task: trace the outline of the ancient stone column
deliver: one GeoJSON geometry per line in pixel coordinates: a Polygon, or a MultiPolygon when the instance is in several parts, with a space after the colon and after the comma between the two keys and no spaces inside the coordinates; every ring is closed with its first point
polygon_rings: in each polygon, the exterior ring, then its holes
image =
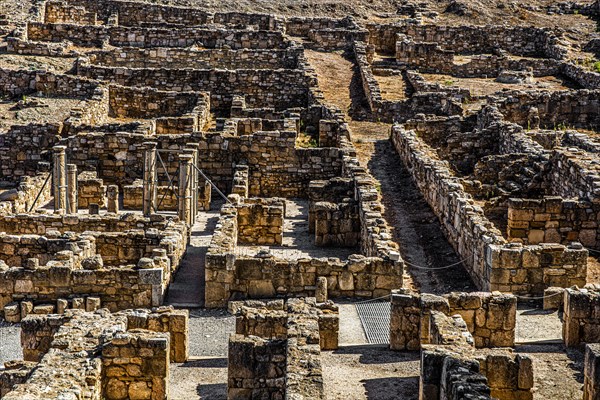
{"type": "Polygon", "coordinates": [[[192,167],[192,179],[191,183],[192,201],[192,224],[195,223],[196,218],[198,210],[198,184],[199,174],[197,169],[198,165],[198,157],[199,159],[198,151],[199,143],[187,143],[186,146],[185,151],[193,156],[192,163],[196,168],[192,167]]]}
{"type": "Polygon", "coordinates": [[[118,213],[119,211],[119,189],[117,185],[109,185],[107,189],[107,199],[108,197],[107,209],[109,213],[118,213]]]}
{"type": "Polygon", "coordinates": [[[54,202],[54,211],[60,213],[65,213],[67,209],[67,190],[66,167],[66,153],[65,155],[66,146],[55,146],[53,149],[53,180],[54,202]]]}
{"type": "Polygon", "coordinates": [[[156,211],[157,199],[157,187],[156,183],[157,177],[157,142],[145,142],[144,145],[146,147],[144,163],[143,192],[143,214],[147,216],[156,211]]]}
{"type": "Polygon", "coordinates": [[[67,214],[76,214],[78,211],[78,199],[77,166],[74,164],[68,164],[67,167],[67,202],[67,214]]]}
{"type": "Polygon", "coordinates": [[[179,155],[179,188],[178,211],[179,219],[189,225],[192,225],[192,195],[191,191],[192,169],[193,155],[184,153],[179,155]]]}

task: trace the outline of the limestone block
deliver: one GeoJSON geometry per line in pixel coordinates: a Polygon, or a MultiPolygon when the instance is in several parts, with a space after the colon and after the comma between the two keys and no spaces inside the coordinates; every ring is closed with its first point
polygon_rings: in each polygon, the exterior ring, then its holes
{"type": "Polygon", "coordinates": [[[92,312],[98,310],[101,306],[101,299],[98,297],[87,297],[86,299],[86,303],[85,307],[87,312],[92,312]]]}
{"type": "Polygon", "coordinates": [[[21,312],[19,303],[13,302],[8,304],[4,307],[4,317],[7,322],[12,323],[17,323],[21,321],[21,312]]]}
{"type": "Polygon", "coordinates": [[[543,309],[545,310],[558,309],[558,310],[562,309],[565,289],[563,288],[551,287],[544,290],[544,294],[543,309]]]}
{"type": "Polygon", "coordinates": [[[533,362],[531,357],[524,355],[517,355],[516,359],[518,366],[518,388],[526,390],[532,389],[534,385],[534,379],[533,362]]]}
{"type": "Polygon", "coordinates": [[[54,313],[54,305],[38,305],[33,308],[33,314],[50,314],[54,313]]]}
{"type": "Polygon", "coordinates": [[[64,314],[65,311],[68,307],[68,301],[64,299],[58,299],[57,302],[57,314],[64,314]]]}
{"type": "Polygon", "coordinates": [[[29,301],[22,301],[20,305],[21,317],[21,319],[23,319],[33,312],[33,303],[29,301]]]}
{"type": "Polygon", "coordinates": [[[85,300],[82,298],[73,298],[72,301],[72,308],[74,309],[78,309],[85,310],[85,300]]]}

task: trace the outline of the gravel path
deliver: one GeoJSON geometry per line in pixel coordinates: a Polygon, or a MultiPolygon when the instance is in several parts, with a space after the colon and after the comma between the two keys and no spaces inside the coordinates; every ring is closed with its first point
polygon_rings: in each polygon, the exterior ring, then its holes
{"type": "Polygon", "coordinates": [[[2,367],[5,362],[13,360],[21,360],[23,357],[20,342],[20,324],[9,324],[0,320],[0,367],[2,367]]]}
{"type": "Polygon", "coordinates": [[[214,358],[191,359],[187,362],[183,364],[172,364],[170,374],[170,398],[174,400],[193,400],[197,399],[206,400],[225,400],[227,397],[227,358],[218,357],[214,358]]]}
{"type": "Polygon", "coordinates": [[[338,303],[340,320],[339,341],[339,345],[346,345],[367,344],[368,342],[361,322],[354,303],[350,302],[345,303],[338,303]]]}
{"type": "Polygon", "coordinates": [[[208,400],[225,400],[227,396],[227,360],[229,335],[235,331],[235,317],[229,314],[226,310],[218,309],[191,309],[190,313],[189,328],[189,351],[190,357],[189,361],[183,364],[172,364],[170,379],[170,398],[176,400],[193,400],[197,399],[208,400]]]}
{"type": "Polygon", "coordinates": [[[235,332],[235,317],[231,315],[224,309],[197,309],[190,310],[189,331],[190,356],[199,357],[227,357],[229,335],[235,332]]]}

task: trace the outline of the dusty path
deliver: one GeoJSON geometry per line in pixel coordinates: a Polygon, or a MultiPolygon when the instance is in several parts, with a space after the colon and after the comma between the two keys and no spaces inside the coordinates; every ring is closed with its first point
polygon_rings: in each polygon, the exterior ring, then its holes
{"type": "MultiPolygon", "coordinates": [[[[427,268],[441,268],[460,261],[451,246],[444,237],[440,224],[411,178],[410,174],[388,141],[390,124],[366,122],[354,119],[349,122],[359,159],[379,183],[385,211],[384,215],[392,227],[395,241],[400,244],[402,257],[411,264],[427,268]]],[[[349,115],[359,118],[364,114],[364,96],[358,84],[354,64],[342,56],[342,52],[326,53],[306,50],[306,57],[318,74],[320,88],[323,92],[326,102],[336,106],[349,115]]],[[[456,267],[434,271],[409,267],[410,277],[416,287],[425,292],[442,294],[452,291],[471,291],[476,289],[462,265],[456,267]]]]}
{"type": "Polygon", "coordinates": [[[177,400],[223,400],[227,398],[227,369],[228,341],[230,334],[235,331],[235,317],[229,314],[226,310],[214,309],[196,309],[190,311],[189,328],[189,347],[190,359],[184,364],[172,364],[170,374],[170,398],[177,400]]]}
{"type": "Polygon", "coordinates": [[[534,400],[566,400],[581,399],[583,395],[582,389],[583,385],[583,371],[584,353],[578,350],[567,349],[561,344],[557,344],[551,345],[545,344],[543,345],[525,345],[516,347],[515,351],[521,354],[529,355],[533,359],[534,377],[534,400]]]}
{"type": "Polygon", "coordinates": [[[179,307],[191,308],[189,323],[189,350],[190,358],[185,364],[171,364],[170,379],[170,398],[177,400],[222,400],[227,398],[227,359],[229,334],[235,332],[235,318],[225,310],[196,308],[204,304],[204,269],[205,255],[211,240],[219,215],[220,203],[208,212],[199,212],[196,222],[192,228],[190,242],[183,260],[174,280],[170,285],[166,303],[179,307]]]}

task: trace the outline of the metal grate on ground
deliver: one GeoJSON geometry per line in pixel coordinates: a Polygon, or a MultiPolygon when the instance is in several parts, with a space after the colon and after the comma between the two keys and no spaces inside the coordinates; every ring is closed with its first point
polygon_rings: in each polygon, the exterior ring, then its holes
{"type": "Polygon", "coordinates": [[[367,338],[368,342],[372,344],[389,344],[390,309],[390,300],[386,301],[380,301],[361,303],[356,304],[356,309],[360,319],[367,338]]]}

